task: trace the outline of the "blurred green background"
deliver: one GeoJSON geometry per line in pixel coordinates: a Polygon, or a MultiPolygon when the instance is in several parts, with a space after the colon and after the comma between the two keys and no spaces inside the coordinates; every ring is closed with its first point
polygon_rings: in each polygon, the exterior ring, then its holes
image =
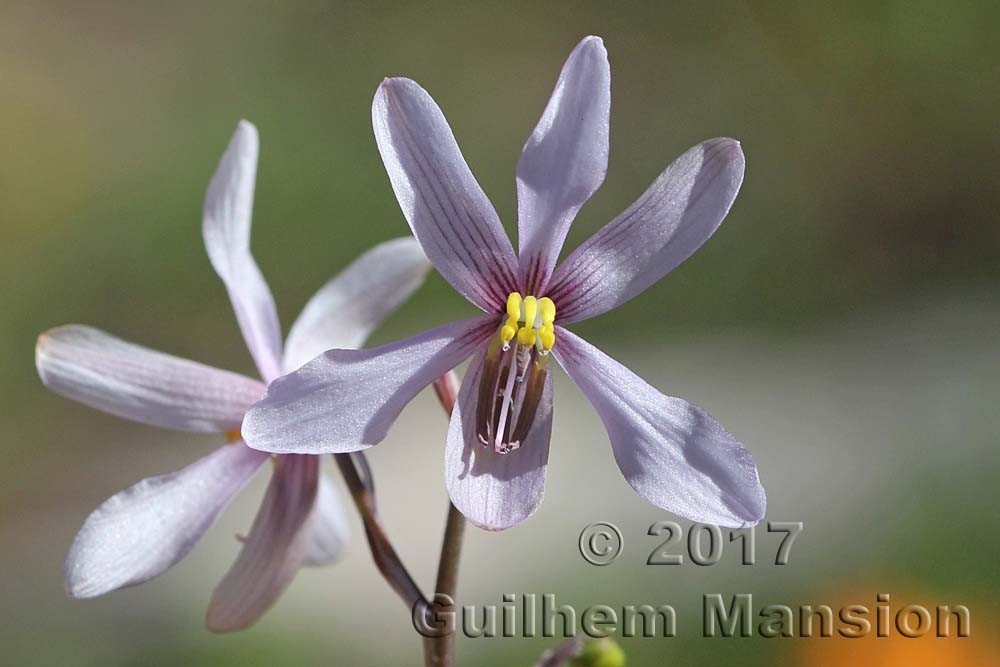
{"type": "MultiPolygon", "coordinates": [[[[60,564],[78,526],[100,501],[141,478],[174,470],[217,445],[216,438],[175,435],[108,417],[44,391],[33,368],[33,341],[42,330],[71,321],[91,324],[152,348],[253,374],[229,304],[200,244],[200,209],[209,178],[239,118],[257,123],[262,139],[253,250],[275,294],[286,328],[315,289],[370,244],[408,233],[375,148],[370,125],[370,98],[383,76],[409,75],[429,90],[446,113],[469,163],[512,231],[515,163],[571,48],[587,33],[604,37],[612,64],[611,160],[606,184],[580,214],[566,246],[573,247],[627,206],[684,149],[714,135],[740,138],[747,156],[747,176],[740,196],[721,232],[674,274],[614,314],[575,328],[658,387],[707,407],[754,452],[769,499],[768,519],[806,524],[786,567],[770,564],[773,536],[758,532],[758,566],[739,567],[733,546],[716,566],[649,567],[643,563],[658,541],[645,528],[666,516],[634,495],[617,472],[600,421],[560,374],[546,501],[533,520],[500,535],[469,529],[459,591],[463,603],[499,604],[505,592],[548,592],[573,605],[671,603],[680,613],[678,638],[622,641],[633,664],[1000,664],[994,636],[1000,586],[997,484],[1000,383],[1000,249],[998,3],[885,2],[765,3],[0,3],[0,289],[4,467],[0,467],[0,593],[4,607],[0,643],[4,663],[85,665],[418,664],[419,646],[403,609],[375,572],[359,533],[341,566],[304,572],[259,626],[237,635],[211,636],[201,624],[210,591],[238,551],[233,535],[248,528],[264,482],[258,478],[187,560],[154,582],[93,601],[63,597],[60,564]],[[701,594],[752,592],[756,603],[873,604],[878,591],[906,603],[965,603],[973,611],[971,640],[910,639],[904,659],[881,654],[895,639],[847,656],[838,639],[701,639],[701,594]],[[576,552],[579,530],[597,519],[614,521],[625,534],[625,553],[609,568],[589,567],[576,552]]],[[[405,413],[387,441],[372,452],[384,519],[416,576],[430,588],[446,500],[442,480],[444,421],[426,391],[405,413]]],[[[373,339],[383,343],[473,311],[439,277],[435,276],[373,339]]],[[[529,665],[553,640],[460,639],[459,656],[464,665],[529,665]]]]}

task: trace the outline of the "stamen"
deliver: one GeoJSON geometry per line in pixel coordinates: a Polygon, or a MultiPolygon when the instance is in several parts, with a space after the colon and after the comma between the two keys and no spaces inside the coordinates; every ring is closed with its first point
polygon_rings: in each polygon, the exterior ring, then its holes
{"type": "MultiPolygon", "coordinates": [[[[508,368],[506,385],[502,394],[500,415],[497,421],[497,425],[495,439],[493,444],[495,452],[502,453],[505,449],[505,442],[504,438],[505,432],[508,427],[508,416],[513,400],[513,392],[515,384],[516,374],[515,364],[512,362],[508,368]]],[[[514,447],[519,446],[519,442],[508,443],[514,447]]]]}
{"type": "Polygon", "coordinates": [[[518,330],[519,321],[521,317],[522,303],[521,295],[517,292],[512,292],[508,297],[506,306],[506,310],[508,317],[507,321],[501,329],[500,335],[503,345],[504,352],[509,349],[509,344],[516,334],[518,330]]]}
{"type": "Polygon", "coordinates": [[[524,322],[525,326],[534,329],[536,325],[537,302],[535,296],[526,296],[523,301],[523,311],[521,321],[524,322]]]}
{"type": "Polygon", "coordinates": [[[518,334],[518,343],[523,346],[530,347],[534,345],[536,340],[536,329],[525,326],[519,329],[518,334]]]}
{"type": "Polygon", "coordinates": [[[549,297],[542,297],[538,302],[542,324],[545,325],[550,325],[554,323],[556,312],[556,308],[554,303],[549,297]]]}
{"type": "Polygon", "coordinates": [[[506,306],[506,310],[508,317],[514,319],[515,322],[521,318],[522,312],[521,313],[522,299],[520,293],[516,292],[512,292],[508,297],[506,306]]]}
{"type": "Polygon", "coordinates": [[[550,324],[542,327],[542,328],[539,332],[539,337],[542,347],[543,347],[542,354],[547,354],[552,348],[555,342],[555,338],[554,327],[550,324]]]}
{"type": "Polygon", "coordinates": [[[481,443],[502,454],[517,449],[530,432],[545,385],[548,354],[555,344],[555,328],[556,306],[549,297],[537,298],[531,295],[523,296],[517,292],[511,292],[507,299],[504,322],[487,352],[480,383],[476,414],[477,436],[481,443]]]}

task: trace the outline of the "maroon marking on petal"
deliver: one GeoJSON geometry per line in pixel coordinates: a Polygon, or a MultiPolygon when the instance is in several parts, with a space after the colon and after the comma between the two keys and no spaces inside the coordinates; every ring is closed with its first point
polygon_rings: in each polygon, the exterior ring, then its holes
{"type": "Polygon", "coordinates": [[[437,222],[441,230],[449,232],[456,245],[444,247],[436,240],[435,245],[442,253],[456,256],[464,267],[472,274],[479,274],[481,279],[474,281],[473,286],[484,302],[498,309],[506,300],[504,288],[514,283],[510,268],[490,251],[494,244],[487,241],[484,231],[476,221],[465,200],[460,197],[456,201],[448,197],[441,187],[440,179],[430,177],[434,170],[414,139],[412,129],[406,121],[406,115],[401,113],[396,116],[400,119],[399,126],[403,131],[398,135],[419,170],[423,187],[415,187],[416,193],[437,222]],[[462,218],[469,224],[455,224],[462,218]],[[433,207],[427,195],[433,195],[433,207]],[[444,202],[448,203],[447,211],[444,202]],[[435,216],[435,208],[439,214],[435,216]],[[486,281],[486,273],[490,279],[486,281]]]}
{"type": "MultiPolygon", "coordinates": [[[[586,307],[600,287],[599,282],[591,280],[601,269],[604,260],[600,253],[571,266],[566,274],[559,276],[558,281],[550,293],[550,297],[560,305],[559,319],[571,319],[586,307]]],[[[663,188],[650,199],[644,202],[641,197],[625,216],[608,224],[576,250],[572,255],[578,255],[600,242],[605,255],[624,245],[623,241],[636,233],[633,228],[642,223],[649,212],[657,210],[668,193],[667,188],[663,188]]],[[[702,174],[708,167],[715,167],[714,171],[699,180],[706,185],[712,183],[728,164],[715,158],[730,149],[730,144],[721,142],[704,155],[701,170],[702,174]]],[[[704,186],[697,191],[691,193],[684,207],[689,208],[697,204],[709,189],[704,186]]]]}

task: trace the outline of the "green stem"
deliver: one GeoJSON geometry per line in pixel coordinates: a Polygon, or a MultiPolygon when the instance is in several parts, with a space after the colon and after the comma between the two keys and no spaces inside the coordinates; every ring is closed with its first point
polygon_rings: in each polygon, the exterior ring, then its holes
{"type": "MultiPolygon", "coordinates": [[[[464,516],[453,504],[449,502],[446,524],[439,561],[435,591],[432,602],[436,609],[431,611],[440,611],[446,600],[454,601],[456,593],[465,522],[464,516]]],[[[427,638],[424,643],[425,653],[425,663],[427,667],[454,667],[454,631],[439,637],[427,638]]],[[[450,418],[457,396],[458,382],[452,371],[437,380],[434,385],[435,391],[442,406],[450,418]]]]}

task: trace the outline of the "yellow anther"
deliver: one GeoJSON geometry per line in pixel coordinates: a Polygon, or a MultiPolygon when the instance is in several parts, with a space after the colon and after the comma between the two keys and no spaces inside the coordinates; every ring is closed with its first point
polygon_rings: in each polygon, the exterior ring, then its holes
{"type": "Polygon", "coordinates": [[[554,345],[555,339],[554,326],[550,323],[543,326],[539,331],[539,338],[543,348],[547,353],[554,345]]]}
{"type": "Polygon", "coordinates": [[[537,310],[537,299],[533,296],[526,296],[523,301],[523,306],[524,314],[523,321],[525,326],[531,328],[535,327],[535,321],[537,310]]]}
{"type": "Polygon", "coordinates": [[[241,431],[238,429],[227,431],[224,433],[227,443],[233,443],[241,441],[242,439],[241,431]]]}
{"type": "Polygon", "coordinates": [[[527,347],[534,345],[536,340],[536,333],[535,329],[526,326],[521,328],[518,332],[518,341],[520,345],[527,347]]]}
{"type": "Polygon", "coordinates": [[[542,297],[538,302],[543,325],[549,325],[553,323],[556,315],[556,308],[554,303],[549,297],[542,297]]]}
{"type": "Polygon", "coordinates": [[[509,349],[509,344],[516,336],[518,344],[523,347],[536,346],[538,351],[544,356],[553,347],[555,340],[554,323],[556,315],[556,307],[552,299],[545,297],[539,299],[531,295],[523,296],[518,292],[511,292],[508,296],[506,304],[507,319],[500,329],[497,346],[501,345],[505,351],[509,349]]]}
{"type": "Polygon", "coordinates": [[[520,320],[521,314],[522,296],[517,292],[511,292],[508,297],[506,307],[506,311],[509,318],[516,324],[520,320]]]}

